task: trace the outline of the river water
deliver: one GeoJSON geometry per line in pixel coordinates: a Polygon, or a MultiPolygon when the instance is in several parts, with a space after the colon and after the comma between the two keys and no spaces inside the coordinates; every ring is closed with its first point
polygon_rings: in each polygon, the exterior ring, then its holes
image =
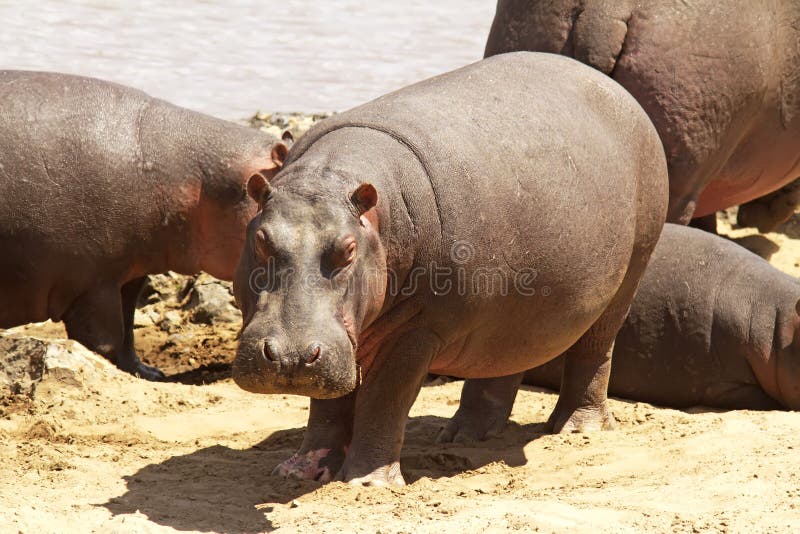
{"type": "Polygon", "coordinates": [[[346,109],[404,85],[479,60],[495,8],[495,0],[216,0],[138,1],[46,0],[38,1],[0,0],[0,69],[52,70],[94,76],[134,86],[183,106],[230,119],[242,119],[258,111],[322,111],[346,109]]]}

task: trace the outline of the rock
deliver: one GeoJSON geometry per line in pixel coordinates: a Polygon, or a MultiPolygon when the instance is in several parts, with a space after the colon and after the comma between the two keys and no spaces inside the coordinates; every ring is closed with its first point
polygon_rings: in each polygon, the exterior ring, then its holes
{"type": "Polygon", "coordinates": [[[182,302],[182,308],[191,312],[191,319],[193,323],[208,324],[215,324],[236,322],[241,321],[241,315],[235,305],[230,282],[221,282],[206,274],[200,274],[189,288],[182,302]]]}
{"type": "Polygon", "coordinates": [[[165,332],[172,334],[179,330],[183,322],[183,318],[179,312],[175,310],[172,310],[165,312],[157,324],[165,332]]]}
{"type": "Polygon", "coordinates": [[[155,322],[148,311],[141,312],[143,311],[136,310],[134,317],[133,328],[141,328],[153,326],[155,322]]]}
{"type": "Polygon", "coordinates": [[[254,116],[249,119],[249,126],[258,128],[280,139],[286,131],[290,132],[295,140],[300,137],[317,122],[335,114],[331,112],[313,114],[293,113],[271,113],[257,112],[254,116]]]}
{"type": "Polygon", "coordinates": [[[185,282],[186,277],[170,271],[164,274],[149,275],[140,294],[138,305],[143,306],[161,301],[166,301],[177,298],[185,282]]]}
{"type": "Polygon", "coordinates": [[[19,336],[0,335],[0,396],[17,395],[32,395],[37,383],[49,376],[64,384],[79,386],[86,382],[87,377],[119,372],[111,363],[72,340],[42,340],[35,338],[19,336]]]}

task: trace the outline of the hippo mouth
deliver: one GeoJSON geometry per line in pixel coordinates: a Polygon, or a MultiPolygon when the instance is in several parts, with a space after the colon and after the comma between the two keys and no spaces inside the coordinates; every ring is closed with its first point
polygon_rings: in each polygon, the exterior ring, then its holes
{"type": "Polygon", "coordinates": [[[344,329],[350,342],[352,351],[355,356],[358,352],[358,345],[357,336],[355,332],[354,322],[355,322],[350,314],[345,313],[343,306],[337,314],[337,319],[344,329]]]}
{"type": "Polygon", "coordinates": [[[232,373],[234,380],[238,386],[249,392],[263,394],[288,394],[305,396],[317,399],[331,399],[341,397],[353,391],[357,384],[357,371],[354,361],[351,369],[346,369],[330,366],[326,369],[316,370],[309,372],[298,371],[290,372],[283,372],[277,368],[266,368],[262,365],[255,364],[248,358],[243,358],[238,355],[233,364],[232,373]]]}
{"type": "Polygon", "coordinates": [[[264,350],[265,340],[260,336],[246,333],[242,335],[232,369],[232,374],[235,382],[244,390],[262,394],[287,394],[300,395],[318,399],[328,399],[337,398],[352,392],[358,384],[358,371],[351,339],[348,335],[348,344],[344,344],[344,336],[340,336],[338,344],[331,346],[323,345],[314,359],[302,359],[298,356],[290,353],[277,357],[264,350]],[[336,345],[345,350],[336,350],[336,345]]]}

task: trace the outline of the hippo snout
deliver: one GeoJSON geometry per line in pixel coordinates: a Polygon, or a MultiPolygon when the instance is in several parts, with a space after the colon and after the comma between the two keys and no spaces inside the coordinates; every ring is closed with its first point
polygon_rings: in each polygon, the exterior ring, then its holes
{"type": "Polygon", "coordinates": [[[356,387],[357,377],[357,370],[354,353],[348,339],[345,343],[330,342],[313,340],[301,343],[289,343],[286,336],[262,335],[245,331],[242,336],[233,365],[233,377],[236,383],[245,390],[257,393],[302,395],[314,398],[335,398],[349,393],[356,387]]]}
{"type": "Polygon", "coordinates": [[[274,339],[264,339],[262,346],[262,355],[267,362],[271,362],[277,364],[282,367],[289,368],[294,365],[310,366],[319,361],[323,353],[321,344],[317,342],[310,343],[304,350],[294,353],[283,352],[276,348],[277,344],[274,339]]]}

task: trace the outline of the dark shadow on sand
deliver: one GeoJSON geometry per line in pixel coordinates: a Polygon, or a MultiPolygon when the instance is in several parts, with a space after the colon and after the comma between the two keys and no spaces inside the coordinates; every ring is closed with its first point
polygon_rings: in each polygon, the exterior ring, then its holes
{"type": "MultiPolygon", "coordinates": [[[[312,481],[300,481],[269,475],[274,466],[291,455],[302,442],[304,428],[276,431],[263,441],[248,449],[240,450],[218,445],[202,449],[147,466],[125,479],[127,492],[102,504],[115,515],[140,512],[157,524],[184,531],[188,530],[234,532],[269,531],[273,528],[268,516],[272,505],[290,503],[298,497],[317,490],[322,484],[312,481]]],[[[545,423],[521,425],[510,423],[500,437],[474,444],[434,444],[438,429],[448,421],[442,417],[424,416],[411,419],[408,424],[401,463],[406,481],[412,483],[422,477],[434,478],[449,477],[500,460],[511,466],[519,466],[527,463],[522,447],[545,433],[545,423]]]]}
{"type": "Polygon", "coordinates": [[[232,377],[232,365],[229,363],[211,363],[209,364],[204,364],[197,368],[167,376],[165,380],[168,382],[173,382],[188,385],[206,385],[232,377]]]}

